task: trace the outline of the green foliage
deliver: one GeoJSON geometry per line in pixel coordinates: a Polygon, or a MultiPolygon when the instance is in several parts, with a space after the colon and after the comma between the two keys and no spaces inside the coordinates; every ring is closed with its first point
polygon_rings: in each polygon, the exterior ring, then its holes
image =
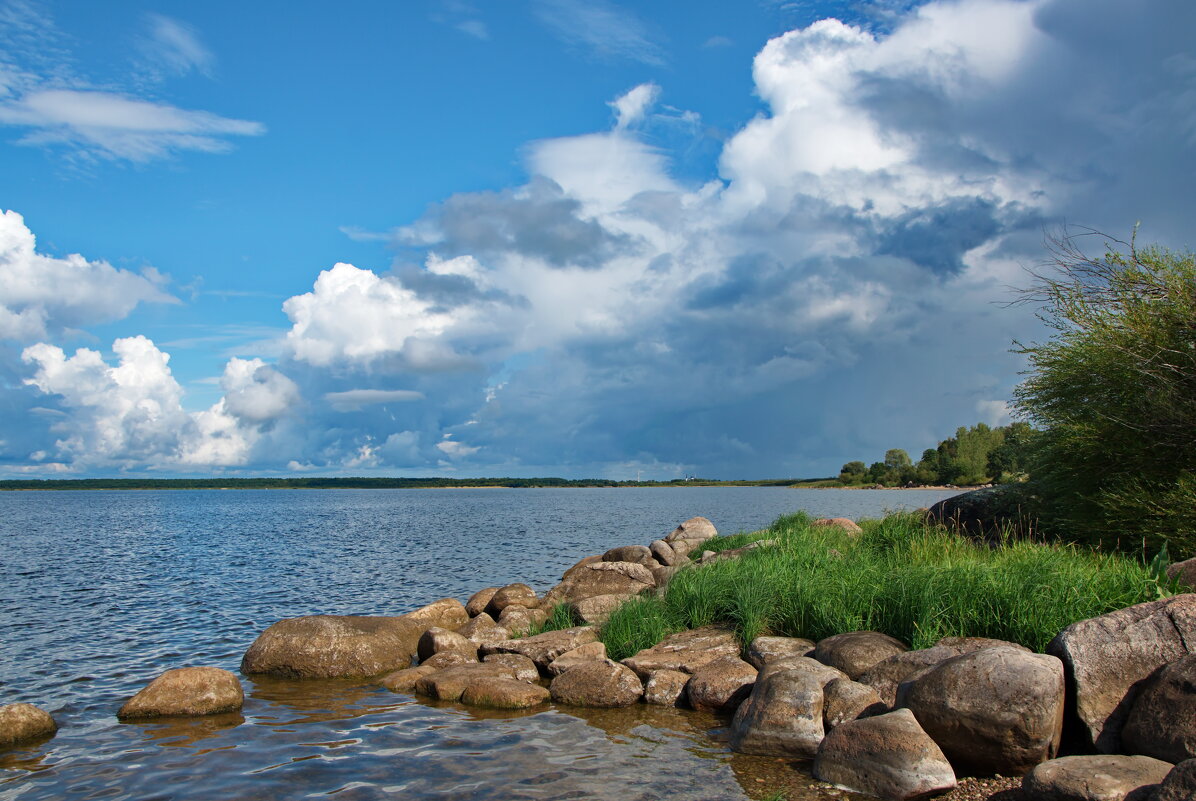
{"type": "Polygon", "coordinates": [[[1177,253],[1154,247],[1140,250],[1129,242],[1120,251],[1106,239],[1106,252],[1098,259],[1083,254],[1072,237],[1054,242],[1055,271],[1041,276],[1030,299],[1041,303],[1040,317],[1055,331],[1048,341],[1018,347],[1029,358],[1030,375],[1015,393],[1016,409],[1043,430],[1036,440],[1031,471],[1044,501],[1039,517],[1049,530],[1094,545],[1154,552],[1166,545],[1175,554],[1190,554],[1196,547],[1196,258],[1190,253],[1177,253]]]}
{"type": "Polygon", "coordinates": [[[678,630],[720,622],[734,625],[744,645],[759,634],[770,633],[819,639],[842,632],[865,629],[884,631],[918,648],[930,646],[943,636],[980,636],[1011,640],[1041,651],[1055,634],[1070,623],[1168,594],[1174,589],[1146,565],[1117,555],[1099,554],[1068,546],[1009,540],[1002,548],[990,548],[926,523],[917,515],[894,515],[879,521],[863,521],[864,533],[854,537],[836,529],[812,528],[806,515],[784,517],[756,536],[779,539],[778,547],[755,549],[737,559],[716,562],[677,572],[662,596],[640,597],[617,610],[601,633],[612,658],[624,658],[678,630]]]}
{"type": "Polygon", "coordinates": [[[839,478],[842,481],[849,484],[860,483],[865,479],[868,469],[863,461],[851,461],[844,464],[841,470],[839,478]]]}
{"type": "Polygon", "coordinates": [[[531,626],[525,636],[531,636],[545,632],[570,628],[583,624],[576,616],[572,607],[568,604],[557,604],[549,610],[548,618],[543,623],[531,626]]]}

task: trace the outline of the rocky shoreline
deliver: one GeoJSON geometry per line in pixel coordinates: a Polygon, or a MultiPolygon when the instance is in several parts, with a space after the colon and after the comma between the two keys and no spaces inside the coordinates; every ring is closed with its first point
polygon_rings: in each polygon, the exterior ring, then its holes
{"type": "MultiPolygon", "coordinates": [[[[812,762],[815,777],[835,787],[895,801],[937,794],[950,801],[993,798],[999,801],[1192,801],[1196,793],[1196,594],[1176,595],[1078,622],[1062,630],[1042,655],[1014,643],[978,638],[948,638],[920,651],[880,632],[844,632],[817,642],[793,637],[758,637],[744,649],[732,630],[717,625],[681,632],[618,662],[608,658],[599,628],[621,603],[640,594],[664,591],[675,572],[771,546],[768,540],[717,553],[702,546],[718,534],[706,518],[690,518],[662,540],[616,548],[580,560],[542,597],[525,583],[481,589],[465,602],[445,598],[400,616],[310,616],[279,621],[260,634],[242,659],[241,673],[286,679],[375,678],[388,690],[489,709],[533,709],[544,704],[616,708],[642,703],[727,714],[732,751],[812,762]],[[581,625],[535,633],[562,607],[581,625]]],[[[244,696],[238,677],[215,667],[185,667],[167,671],[126,702],[116,714],[122,720],[217,714],[241,709],[244,696]]],[[[49,714],[27,703],[0,707],[0,748],[48,739],[58,728],[49,714]]],[[[816,524],[858,532],[850,519],[824,519],[816,524]]]]}

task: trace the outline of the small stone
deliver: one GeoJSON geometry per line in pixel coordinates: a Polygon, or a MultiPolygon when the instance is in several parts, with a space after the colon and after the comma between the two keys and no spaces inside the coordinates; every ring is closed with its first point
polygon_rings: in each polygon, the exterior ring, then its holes
{"type": "Polygon", "coordinates": [[[823,518],[812,521],[811,525],[820,528],[828,528],[841,530],[853,535],[862,533],[861,527],[849,518],[836,517],[838,518],[823,518]]]}
{"type": "Polygon", "coordinates": [[[646,703],[663,706],[680,706],[684,699],[686,686],[691,678],[690,674],[677,671],[665,669],[654,671],[650,674],[645,686],[643,699],[646,703]]]}
{"type": "Polygon", "coordinates": [[[177,716],[202,716],[235,711],[242,708],[244,696],[240,682],[232,672],[213,667],[188,667],[166,671],[126,702],[117,713],[118,719],[126,719],[177,716]]]}

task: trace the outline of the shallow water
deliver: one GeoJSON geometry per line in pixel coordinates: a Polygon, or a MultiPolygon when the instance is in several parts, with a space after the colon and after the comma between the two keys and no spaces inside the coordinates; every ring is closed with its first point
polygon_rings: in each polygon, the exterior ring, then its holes
{"type": "Polygon", "coordinates": [[[390,693],[369,682],[289,682],[242,678],[247,698],[241,714],[151,723],[118,723],[114,712],[125,699],[166,668],[209,664],[236,671],[242,654],[259,632],[278,619],[309,613],[397,614],[444,596],[465,598],[482,587],[524,580],[542,593],[577,559],[619,545],[650,542],[694,514],[706,515],[723,533],[761,528],[783,513],[804,509],[817,516],[876,517],[887,509],[925,507],[951,491],[790,490],[779,488],[656,488],[651,489],[439,490],[116,491],[0,493],[0,704],[29,701],[50,711],[61,727],[52,740],[0,754],[0,799],[281,799],[334,795],[340,798],[532,799],[750,798],[785,786],[791,799],[834,797],[785,761],[731,755],[722,739],[726,720],[690,712],[646,708],[612,711],[548,708],[536,712],[494,714],[390,693]]]}

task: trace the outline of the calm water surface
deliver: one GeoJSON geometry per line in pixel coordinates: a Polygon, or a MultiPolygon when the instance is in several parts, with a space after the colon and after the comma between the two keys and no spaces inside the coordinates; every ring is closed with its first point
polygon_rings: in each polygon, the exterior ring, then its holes
{"type": "Polygon", "coordinates": [[[643,489],[176,491],[0,492],[0,704],[30,702],[49,710],[61,728],[51,741],[0,753],[0,799],[376,799],[746,799],[783,787],[794,798],[833,798],[784,761],[732,755],[725,746],[726,718],[645,707],[613,711],[549,708],[534,712],[493,714],[391,693],[369,682],[297,682],[242,678],[247,697],[242,714],[155,723],[118,723],[114,710],[164,669],[208,664],[237,671],[242,653],[262,630],[281,618],[307,614],[399,614],[446,595],[464,599],[481,587],[523,580],[542,592],[579,558],[620,545],[650,542],[692,515],[705,515],[724,533],[762,528],[781,514],[803,509],[816,516],[875,517],[890,509],[926,507],[951,491],[792,490],[777,488],[648,488],[643,489]]]}

